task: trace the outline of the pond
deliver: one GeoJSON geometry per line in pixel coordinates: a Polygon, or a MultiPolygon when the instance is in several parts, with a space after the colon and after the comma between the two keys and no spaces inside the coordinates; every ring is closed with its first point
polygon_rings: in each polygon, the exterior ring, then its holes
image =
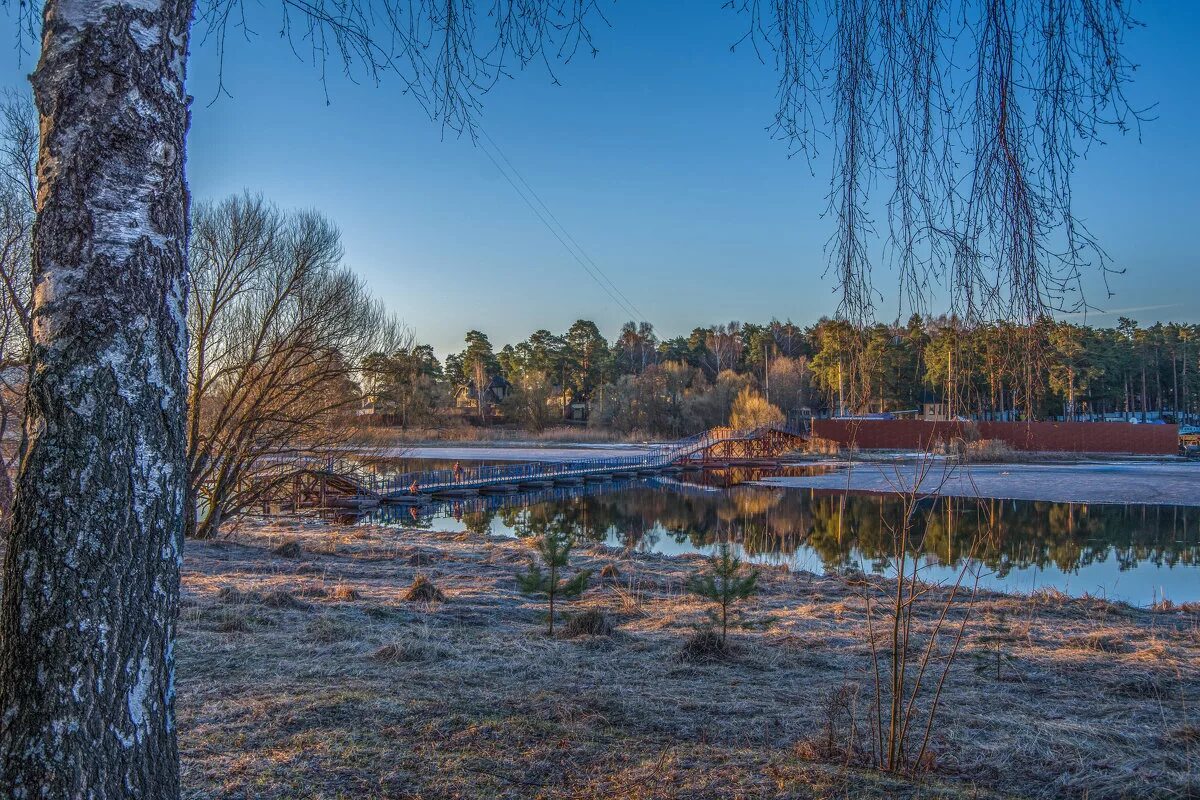
{"type": "MultiPolygon", "coordinates": [[[[408,507],[383,507],[364,519],[398,527],[466,531],[524,537],[555,529],[570,532],[581,540],[665,554],[710,553],[720,541],[729,541],[750,560],[820,573],[854,571],[890,574],[891,531],[903,516],[902,502],[894,497],[746,485],[762,476],[807,474],[822,467],[794,467],[771,470],[727,470],[591,485],[580,488],[436,504],[422,510],[408,507]]],[[[911,552],[918,557],[924,580],[953,580],[965,563],[981,566],[981,587],[1024,593],[1050,587],[1075,596],[1089,594],[1146,606],[1165,598],[1178,603],[1200,601],[1200,507],[1091,504],[941,498],[920,503],[914,518],[911,552]]]]}

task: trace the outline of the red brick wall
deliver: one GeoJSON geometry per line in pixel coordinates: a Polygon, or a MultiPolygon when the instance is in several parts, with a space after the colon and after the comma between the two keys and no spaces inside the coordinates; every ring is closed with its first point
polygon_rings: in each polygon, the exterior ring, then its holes
{"type": "Polygon", "coordinates": [[[1178,449],[1178,426],[1106,422],[931,422],[919,420],[871,420],[815,419],[813,423],[813,436],[845,444],[855,443],[863,449],[923,449],[936,439],[969,438],[1002,440],[1015,450],[1163,455],[1175,454],[1178,449]],[[964,437],[963,430],[972,426],[976,430],[964,437]]]}

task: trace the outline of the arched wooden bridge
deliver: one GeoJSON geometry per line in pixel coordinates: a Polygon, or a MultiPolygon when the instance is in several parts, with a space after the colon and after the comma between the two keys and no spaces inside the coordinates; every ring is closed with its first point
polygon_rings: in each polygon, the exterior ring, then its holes
{"type": "Polygon", "coordinates": [[[468,497],[483,494],[504,494],[525,490],[568,487],[623,478],[646,477],[672,471],[738,464],[772,463],[787,454],[803,447],[808,438],[803,430],[780,426],[766,426],[749,430],[719,427],[689,438],[654,447],[643,455],[554,462],[535,462],[498,466],[473,466],[457,470],[435,470],[384,476],[373,475],[354,463],[338,459],[301,459],[291,464],[291,495],[297,507],[368,506],[384,503],[422,502],[428,498],[468,497]]]}

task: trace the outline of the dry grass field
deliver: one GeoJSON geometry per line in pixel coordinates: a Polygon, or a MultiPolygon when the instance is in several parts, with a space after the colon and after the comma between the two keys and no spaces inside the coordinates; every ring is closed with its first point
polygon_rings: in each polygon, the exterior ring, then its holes
{"type": "Polygon", "coordinates": [[[765,570],[761,594],[746,605],[730,658],[702,661],[685,657],[685,644],[705,619],[705,603],[683,591],[688,576],[703,566],[703,560],[629,554],[601,548],[577,548],[573,561],[596,572],[591,588],[567,611],[601,610],[614,627],[609,635],[546,638],[542,603],[517,593],[513,575],[529,558],[525,542],[478,536],[279,520],[249,523],[225,541],[187,544],[179,641],[178,710],[186,798],[992,798],[1200,798],[1200,617],[1192,610],[1148,611],[1092,599],[983,595],[973,604],[953,603],[951,620],[971,610],[962,647],[947,683],[928,761],[917,775],[891,776],[866,767],[871,662],[862,594],[875,579],[765,570]],[[418,574],[426,577],[438,592],[408,592],[418,574]]]}

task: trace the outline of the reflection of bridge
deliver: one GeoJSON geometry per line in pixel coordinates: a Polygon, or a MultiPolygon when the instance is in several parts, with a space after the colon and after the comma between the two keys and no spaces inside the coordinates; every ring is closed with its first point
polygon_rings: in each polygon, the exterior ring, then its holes
{"type": "Polygon", "coordinates": [[[690,467],[720,466],[776,460],[806,444],[806,435],[802,430],[778,426],[766,426],[750,430],[719,427],[686,439],[654,447],[642,455],[553,462],[536,462],[498,466],[475,466],[451,470],[436,470],[381,476],[368,473],[359,466],[339,459],[303,459],[289,464],[292,502],[297,506],[368,506],[380,503],[424,502],[428,498],[472,497],[481,494],[504,494],[556,487],[576,487],[591,482],[601,482],[625,478],[647,477],[690,467]]]}

